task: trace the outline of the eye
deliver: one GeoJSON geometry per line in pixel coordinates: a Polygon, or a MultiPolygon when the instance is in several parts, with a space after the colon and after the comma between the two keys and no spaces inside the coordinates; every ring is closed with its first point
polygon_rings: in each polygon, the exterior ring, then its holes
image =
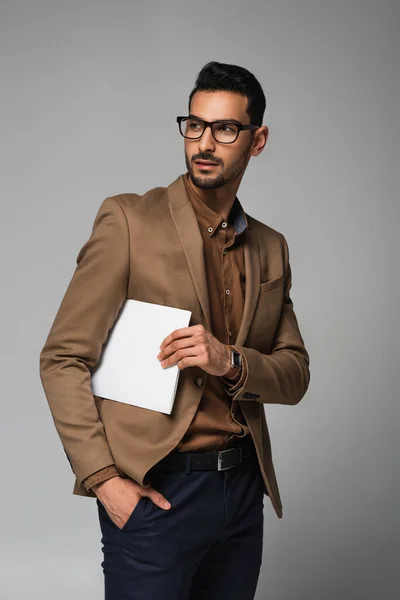
{"type": "Polygon", "coordinates": [[[187,126],[190,130],[195,131],[197,131],[202,128],[202,124],[198,121],[193,120],[189,120],[187,124],[187,126]]]}
{"type": "Polygon", "coordinates": [[[236,131],[236,127],[232,124],[222,123],[217,125],[217,130],[222,133],[233,133],[236,131]]]}

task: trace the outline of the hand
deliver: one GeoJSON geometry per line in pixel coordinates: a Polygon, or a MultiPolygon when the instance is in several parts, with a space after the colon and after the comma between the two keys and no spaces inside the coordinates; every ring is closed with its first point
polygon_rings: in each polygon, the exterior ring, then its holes
{"type": "Polygon", "coordinates": [[[141,486],[129,478],[124,478],[116,476],[105,481],[95,485],[92,489],[104,507],[109,516],[116,526],[122,529],[136,508],[141,496],[148,496],[159,507],[167,510],[172,506],[162,494],[150,486],[146,488],[141,486]]]}
{"type": "Polygon", "coordinates": [[[230,350],[229,346],[220,342],[215,336],[205,329],[203,325],[200,324],[175,330],[162,341],[158,358],[164,368],[177,364],[180,370],[190,366],[199,366],[206,372],[212,375],[222,376],[230,370],[230,350]]]}

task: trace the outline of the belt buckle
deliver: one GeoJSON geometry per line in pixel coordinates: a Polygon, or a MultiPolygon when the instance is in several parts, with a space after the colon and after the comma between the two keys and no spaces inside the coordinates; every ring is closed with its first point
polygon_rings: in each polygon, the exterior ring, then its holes
{"type": "Polygon", "coordinates": [[[220,471],[227,470],[232,468],[236,465],[232,465],[224,468],[222,465],[222,457],[223,453],[227,453],[236,450],[236,448],[229,448],[231,449],[223,450],[219,450],[218,453],[218,458],[217,465],[218,463],[217,470],[220,471]]]}

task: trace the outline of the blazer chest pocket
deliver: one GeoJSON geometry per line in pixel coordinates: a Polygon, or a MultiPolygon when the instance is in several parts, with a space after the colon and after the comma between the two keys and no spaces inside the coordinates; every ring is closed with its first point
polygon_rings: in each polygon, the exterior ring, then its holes
{"type": "Polygon", "coordinates": [[[268,281],[260,283],[260,294],[277,288],[284,285],[284,275],[278,277],[268,281]]]}

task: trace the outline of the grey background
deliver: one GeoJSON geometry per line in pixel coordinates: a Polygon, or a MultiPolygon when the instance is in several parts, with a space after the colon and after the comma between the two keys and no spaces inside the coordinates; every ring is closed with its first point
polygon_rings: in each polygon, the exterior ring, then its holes
{"type": "Polygon", "coordinates": [[[264,121],[271,133],[263,154],[251,160],[237,195],[249,213],[284,233],[289,243],[293,276],[292,299],[311,361],[311,384],[306,396],[297,407],[265,406],[272,439],[273,455],[284,508],[283,520],[278,519],[266,497],[264,557],[256,598],[272,600],[392,600],[399,597],[399,446],[398,284],[399,82],[399,3],[392,1],[254,1],[245,2],[68,2],[2,2],[0,7],[1,131],[2,380],[1,451],[2,462],[0,598],[5,599],[99,599],[103,593],[99,528],[94,500],[72,496],[73,477],[53,424],[38,375],[38,355],[74,269],[77,252],[89,236],[95,214],[105,196],[128,191],[142,193],[154,186],[167,185],[185,170],[183,147],[174,116],[187,113],[187,98],[200,68],[210,59],[242,65],[258,76],[268,100],[264,121]]]}

